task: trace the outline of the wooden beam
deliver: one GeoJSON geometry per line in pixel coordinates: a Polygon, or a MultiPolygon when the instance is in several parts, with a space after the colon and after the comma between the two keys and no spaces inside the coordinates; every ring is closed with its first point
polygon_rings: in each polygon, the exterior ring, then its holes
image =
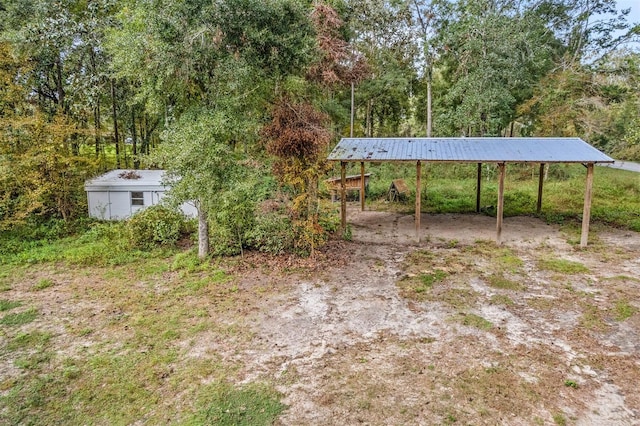
{"type": "Polygon", "coordinates": [[[588,163],[587,166],[587,170],[586,185],[584,203],[580,247],[585,248],[588,243],[588,239],[590,220],[591,203],[592,199],[592,193],[594,170],[594,163],[588,163]]]}
{"type": "Polygon", "coordinates": [[[341,162],[341,221],[341,227],[343,235],[346,231],[346,172],[346,162],[341,162]]]}
{"type": "Polygon", "coordinates": [[[353,138],[354,134],[354,90],[355,92],[354,82],[351,82],[351,101],[350,122],[350,137],[353,138]]]}
{"type": "Polygon", "coordinates": [[[365,168],[364,162],[361,162],[360,165],[360,197],[361,211],[365,210],[365,168]]]}
{"type": "Polygon", "coordinates": [[[538,197],[537,202],[537,214],[541,213],[542,202],[543,188],[544,177],[545,163],[541,163],[540,165],[539,176],[538,197]]]}
{"type": "Polygon", "coordinates": [[[476,209],[476,213],[480,213],[480,208],[481,188],[482,166],[482,163],[478,163],[477,166],[477,184],[476,209]]]}
{"type": "Polygon", "coordinates": [[[421,208],[421,161],[417,161],[416,168],[416,189],[415,212],[415,221],[416,237],[418,244],[420,241],[420,230],[421,208]]]}
{"type": "Polygon", "coordinates": [[[497,244],[501,244],[501,238],[503,218],[504,202],[504,182],[506,171],[506,167],[505,163],[498,163],[499,171],[499,181],[498,194],[497,217],[497,223],[496,227],[497,233],[496,240],[497,244]]]}

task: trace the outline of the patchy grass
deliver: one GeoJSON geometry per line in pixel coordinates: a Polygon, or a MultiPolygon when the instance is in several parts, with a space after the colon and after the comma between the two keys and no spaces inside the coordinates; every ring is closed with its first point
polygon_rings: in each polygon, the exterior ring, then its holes
{"type": "Polygon", "coordinates": [[[581,263],[558,258],[544,258],[539,260],[537,264],[540,269],[554,272],[564,274],[573,274],[588,273],[589,269],[581,263]]]}
{"type": "Polygon", "coordinates": [[[41,350],[49,343],[52,337],[52,333],[37,331],[26,333],[21,333],[12,338],[7,345],[7,349],[11,351],[28,350],[36,349],[41,350]]]}
{"type": "Polygon", "coordinates": [[[489,330],[493,328],[493,324],[489,321],[482,317],[472,313],[470,314],[462,314],[459,320],[463,325],[469,326],[477,328],[481,330],[489,330]]]}
{"type": "Polygon", "coordinates": [[[549,311],[557,307],[558,307],[558,300],[554,299],[542,297],[536,297],[532,298],[527,298],[527,305],[532,308],[543,311],[549,311]]]}
{"type": "Polygon", "coordinates": [[[525,290],[525,286],[519,282],[510,279],[505,277],[503,273],[493,273],[488,278],[488,284],[492,287],[498,289],[510,290],[517,291],[521,291],[525,290]]]}
{"type": "Polygon", "coordinates": [[[637,312],[637,308],[630,304],[628,300],[619,300],[615,302],[615,319],[618,321],[623,321],[629,318],[637,312]]]}
{"type": "Polygon", "coordinates": [[[55,285],[54,281],[48,278],[44,278],[40,280],[33,286],[33,290],[38,291],[43,290],[52,286],[55,285]]]}
{"type": "Polygon", "coordinates": [[[2,299],[4,300],[0,300],[0,312],[1,312],[7,311],[13,309],[22,305],[22,302],[18,301],[8,300],[2,299]]]}
{"type": "Polygon", "coordinates": [[[493,295],[490,299],[490,303],[496,305],[512,306],[516,304],[515,303],[509,296],[497,294],[493,295]]]}
{"type": "Polygon", "coordinates": [[[236,426],[271,425],[287,406],[279,402],[281,395],[274,391],[270,386],[262,384],[255,384],[237,388],[227,384],[222,384],[207,390],[200,404],[206,407],[185,423],[190,424],[212,424],[223,426],[236,426]]]}
{"type": "Polygon", "coordinates": [[[11,313],[7,314],[0,320],[0,324],[10,326],[18,326],[23,325],[29,323],[33,321],[37,318],[38,314],[37,309],[31,308],[25,311],[17,313],[11,313]]]}
{"type": "Polygon", "coordinates": [[[596,306],[589,304],[584,304],[582,316],[580,320],[580,325],[588,329],[594,330],[601,331],[607,328],[607,324],[602,317],[602,313],[600,311],[596,306]]]}

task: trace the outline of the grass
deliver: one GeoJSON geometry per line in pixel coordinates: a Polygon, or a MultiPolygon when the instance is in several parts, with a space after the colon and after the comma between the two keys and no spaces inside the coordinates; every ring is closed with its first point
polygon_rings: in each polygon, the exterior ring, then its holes
{"type": "Polygon", "coordinates": [[[414,291],[418,293],[424,292],[432,288],[435,283],[440,282],[446,278],[448,274],[441,270],[437,270],[431,273],[424,273],[420,274],[418,278],[421,284],[415,287],[414,286],[414,291]]]}
{"type": "Polygon", "coordinates": [[[637,308],[631,305],[628,300],[618,300],[615,304],[615,319],[620,322],[625,320],[629,318],[637,312],[637,308]]]}
{"type": "Polygon", "coordinates": [[[501,295],[497,294],[491,297],[490,302],[492,304],[498,305],[511,306],[515,305],[515,302],[509,297],[505,295],[501,295]]]}
{"type": "Polygon", "coordinates": [[[493,324],[489,321],[482,317],[475,314],[463,314],[461,318],[460,317],[460,322],[464,325],[473,327],[477,328],[481,330],[489,330],[493,328],[493,324]]]}
{"type": "Polygon", "coordinates": [[[517,291],[521,291],[525,290],[525,286],[519,282],[507,278],[501,273],[494,273],[488,277],[488,284],[492,287],[498,289],[510,290],[517,291]]]}
{"type": "Polygon", "coordinates": [[[33,287],[34,290],[39,291],[51,287],[56,284],[51,279],[47,278],[42,278],[44,279],[39,280],[33,287]]]}
{"type": "Polygon", "coordinates": [[[8,311],[9,310],[13,309],[22,305],[22,302],[2,299],[1,301],[0,299],[0,312],[8,311]]]}
{"type": "Polygon", "coordinates": [[[18,326],[23,325],[29,323],[33,321],[37,318],[38,314],[36,309],[31,308],[25,311],[17,313],[11,313],[7,314],[0,320],[0,324],[10,326],[18,326]]]}
{"type": "Polygon", "coordinates": [[[544,258],[539,260],[537,264],[540,269],[564,274],[573,274],[588,273],[589,269],[581,263],[558,258],[544,258]]]}
{"type": "Polygon", "coordinates": [[[27,333],[21,333],[12,338],[8,344],[7,348],[12,351],[25,350],[31,350],[35,349],[42,350],[48,344],[52,337],[52,334],[48,332],[35,331],[27,333]]]}

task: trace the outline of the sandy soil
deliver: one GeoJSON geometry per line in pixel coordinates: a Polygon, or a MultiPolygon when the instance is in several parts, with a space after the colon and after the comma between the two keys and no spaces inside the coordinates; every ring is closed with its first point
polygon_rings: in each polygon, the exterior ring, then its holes
{"type": "Polygon", "coordinates": [[[600,250],[577,251],[569,244],[558,228],[529,217],[507,218],[503,233],[504,245],[523,260],[527,291],[502,291],[488,286],[484,278],[483,259],[471,259],[472,267],[448,285],[473,293],[473,302],[460,305],[439,301],[437,297],[422,301],[404,297],[396,283],[408,273],[407,256],[418,249],[448,256],[477,241],[495,238],[495,219],[478,215],[423,215],[424,238],[420,244],[415,243],[413,216],[381,212],[361,212],[352,209],[348,212],[354,240],[345,247],[343,263],[321,270],[311,277],[291,280],[283,291],[262,301],[260,311],[251,322],[255,336],[250,347],[240,355],[247,368],[242,379],[247,382],[267,378],[278,382],[289,409],[279,422],[284,425],[311,424],[444,424],[456,422],[478,424],[536,424],[623,425],[640,424],[640,401],[636,392],[640,376],[640,321],[638,313],[620,323],[610,318],[610,300],[615,297],[609,277],[626,277],[615,283],[637,309],[640,283],[640,235],[612,230],[599,232],[600,250]],[[536,260],[543,255],[583,263],[591,272],[578,276],[562,277],[536,269],[536,260]],[[583,325],[583,305],[591,303],[604,313],[604,325],[593,330],[583,325]],[[455,318],[472,313],[493,323],[490,331],[462,324],[455,318]],[[506,295],[514,302],[507,306],[491,301],[496,294],[506,295]]]}

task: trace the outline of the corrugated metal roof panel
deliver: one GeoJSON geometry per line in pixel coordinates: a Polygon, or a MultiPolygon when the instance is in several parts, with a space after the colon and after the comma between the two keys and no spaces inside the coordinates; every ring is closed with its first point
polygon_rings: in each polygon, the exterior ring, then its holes
{"type": "Polygon", "coordinates": [[[329,161],[415,161],[486,162],[589,163],[612,163],[614,160],[579,138],[343,138],[328,156],[329,161]]]}

